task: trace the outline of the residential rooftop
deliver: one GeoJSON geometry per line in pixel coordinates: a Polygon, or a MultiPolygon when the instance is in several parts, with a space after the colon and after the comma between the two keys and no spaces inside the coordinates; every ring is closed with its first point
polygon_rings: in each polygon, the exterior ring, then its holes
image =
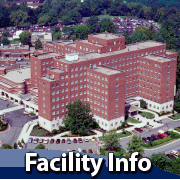
{"type": "Polygon", "coordinates": [[[34,55],[36,57],[38,57],[38,59],[44,59],[48,58],[57,57],[61,55],[56,53],[55,53],[51,52],[53,53],[46,53],[34,55]]]}
{"type": "Polygon", "coordinates": [[[0,50],[14,49],[28,49],[29,51],[29,45],[25,45],[13,44],[14,45],[10,44],[12,45],[2,45],[0,46],[0,50]]]}
{"type": "Polygon", "coordinates": [[[11,71],[8,71],[7,74],[1,76],[3,76],[3,77],[18,83],[22,83],[25,79],[27,79],[31,78],[31,75],[30,68],[25,68],[23,69],[19,69],[11,71]]]}

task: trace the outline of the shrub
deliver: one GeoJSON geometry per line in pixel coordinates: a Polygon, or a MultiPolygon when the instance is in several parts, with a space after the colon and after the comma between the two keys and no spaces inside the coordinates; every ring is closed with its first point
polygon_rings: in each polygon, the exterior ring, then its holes
{"type": "Polygon", "coordinates": [[[40,144],[36,146],[35,149],[45,149],[45,146],[42,144],[40,144]]]}
{"type": "Polygon", "coordinates": [[[142,98],[140,101],[140,107],[144,109],[147,109],[146,100],[145,102],[142,98]]]}
{"type": "Polygon", "coordinates": [[[53,129],[52,132],[53,134],[57,134],[57,130],[55,129],[53,129]]]}
{"type": "Polygon", "coordinates": [[[168,131],[168,132],[170,135],[170,137],[174,138],[172,139],[176,139],[180,138],[180,134],[177,133],[172,131],[168,131]]]}
{"type": "Polygon", "coordinates": [[[31,116],[35,116],[36,114],[33,112],[30,113],[31,116]]]}

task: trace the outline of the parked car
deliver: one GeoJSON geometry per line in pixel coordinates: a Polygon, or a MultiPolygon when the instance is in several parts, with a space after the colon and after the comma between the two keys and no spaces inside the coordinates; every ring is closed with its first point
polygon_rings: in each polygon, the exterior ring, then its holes
{"type": "Polygon", "coordinates": [[[172,159],[175,159],[176,157],[174,155],[170,154],[166,154],[166,156],[172,159]]]}
{"type": "Polygon", "coordinates": [[[68,145],[69,144],[71,144],[71,141],[69,137],[67,140],[68,145]]]}
{"type": "Polygon", "coordinates": [[[49,143],[49,139],[45,139],[44,142],[44,144],[48,144],[49,143]]]}
{"type": "Polygon", "coordinates": [[[159,135],[156,137],[159,139],[163,139],[163,137],[159,135]]]}
{"type": "Polygon", "coordinates": [[[39,143],[43,143],[44,139],[40,138],[42,139],[39,139],[39,143]]]}
{"type": "Polygon", "coordinates": [[[78,152],[82,152],[81,148],[78,148],[78,152]]]}
{"type": "Polygon", "coordinates": [[[89,142],[89,139],[85,138],[84,140],[85,142],[89,142]]]}
{"type": "Polygon", "coordinates": [[[83,153],[87,153],[87,151],[86,150],[82,150],[83,153]]]}
{"type": "Polygon", "coordinates": [[[155,140],[157,140],[157,135],[153,134],[150,136],[155,140]]]}
{"type": "Polygon", "coordinates": [[[96,137],[92,137],[91,141],[95,141],[96,139],[96,137]]]}
{"type": "Polygon", "coordinates": [[[38,138],[35,138],[33,142],[35,144],[37,144],[39,140],[38,138]]]}
{"type": "Polygon", "coordinates": [[[175,156],[177,159],[179,155],[179,152],[175,150],[173,150],[169,153],[175,156]]]}
{"type": "Polygon", "coordinates": [[[80,143],[84,143],[83,142],[82,138],[78,138],[78,142],[80,143]]]}
{"type": "Polygon", "coordinates": [[[137,131],[141,133],[144,131],[140,128],[135,128],[133,129],[137,131]]]}
{"type": "Polygon", "coordinates": [[[151,137],[148,137],[146,138],[150,141],[154,141],[155,140],[151,137]]]}
{"type": "Polygon", "coordinates": [[[89,149],[88,151],[89,153],[93,153],[92,149],[89,149]]]}
{"type": "Polygon", "coordinates": [[[149,143],[150,141],[145,137],[142,138],[142,139],[145,143],[149,143]]]}
{"type": "Polygon", "coordinates": [[[33,142],[33,138],[29,138],[28,141],[28,143],[32,143],[33,142]]]}
{"type": "Polygon", "coordinates": [[[51,139],[50,142],[50,144],[53,144],[54,143],[54,139],[51,139]]]}
{"type": "Polygon", "coordinates": [[[65,143],[65,139],[63,139],[62,138],[61,143],[65,143]]]}
{"type": "Polygon", "coordinates": [[[158,134],[163,137],[167,137],[168,136],[164,131],[160,130],[159,129],[158,134]]]}
{"type": "Polygon", "coordinates": [[[60,139],[56,139],[56,144],[60,144],[60,139]]]}
{"type": "Polygon", "coordinates": [[[164,133],[168,135],[167,136],[171,135],[167,132],[164,133]]]}
{"type": "Polygon", "coordinates": [[[73,140],[74,143],[77,143],[77,139],[75,137],[73,140]]]}

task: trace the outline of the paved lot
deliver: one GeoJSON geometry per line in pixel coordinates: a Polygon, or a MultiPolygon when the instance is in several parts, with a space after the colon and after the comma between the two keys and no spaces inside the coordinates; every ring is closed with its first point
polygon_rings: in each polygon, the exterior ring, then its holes
{"type": "Polygon", "coordinates": [[[11,102],[7,100],[8,101],[1,100],[0,98],[0,110],[1,110],[13,107],[18,106],[16,105],[15,105],[11,102]]]}
{"type": "MultiPolygon", "coordinates": [[[[84,142],[83,140],[83,143],[75,143],[71,142],[71,144],[64,143],[56,144],[57,143],[52,144],[48,143],[50,144],[44,144],[46,149],[51,150],[59,150],[64,151],[71,150],[69,151],[73,150],[78,151],[78,148],[81,148],[81,150],[85,150],[88,151],[88,149],[92,149],[95,154],[97,153],[97,151],[98,147],[96,142],[88,141],[90,142],[84,142]]],[[[38,144],[28,143],[27,142],[27,147],[25,148],[30,149],[34,149],[37,145],[38,144]]]]}
{"type": "Polygon", "coordinates": [[[9,123],[10,125],[10,129],[8,131],[0,133],[0,140],[2,143],[6,143],[12,145],[17,141],[17,139],[19,136],[24,125],[25,124],[30,121],[35,119],[38,117],[32,117],[23,114],[24,109],[19,109],[21,110],[18,110],[6,113],[6,115],[4,121],[9,123]]]}

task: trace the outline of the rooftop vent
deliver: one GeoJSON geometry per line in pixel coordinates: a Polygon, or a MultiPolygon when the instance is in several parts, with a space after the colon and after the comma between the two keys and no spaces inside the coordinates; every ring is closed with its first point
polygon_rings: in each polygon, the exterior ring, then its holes
{"type": "Polygon", "coordinates": [[[67,56],[65,57],[67,61],[71,61],[78,60],[78,54],[74,53],[70,53],[65,55],[67,56]]]}

